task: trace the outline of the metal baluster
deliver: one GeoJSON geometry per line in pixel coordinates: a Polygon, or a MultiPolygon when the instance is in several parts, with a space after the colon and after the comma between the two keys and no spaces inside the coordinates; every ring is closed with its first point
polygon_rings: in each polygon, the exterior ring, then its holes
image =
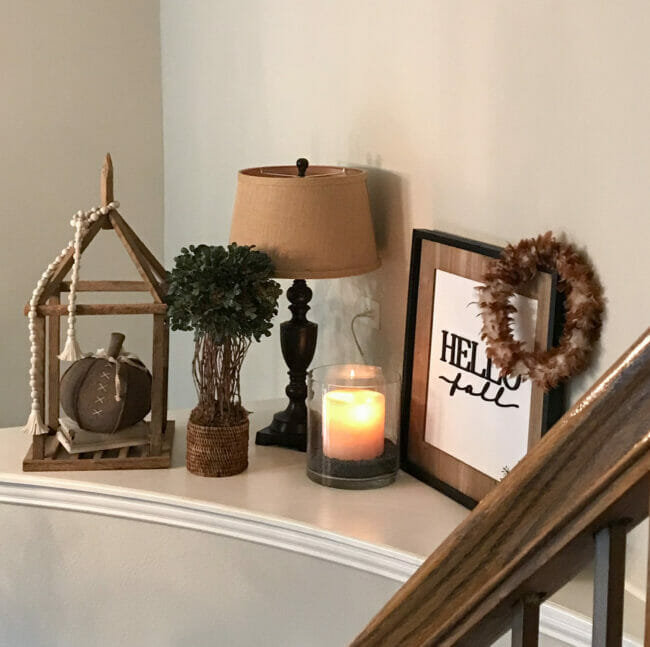
{"type": "Polygon", "coordinates": [[[595,534],[594,597],[592,647],[620,647],[622,643],[623,608],[625,571],[626,525],[623,521],[604,528],[595,534]]]}
{"type": "Polygon", "coordinates": [[[644,647],[650,647],[650,537],[649,535],[647,558],[647,569],[646,592],[645,621],[645,629],[644,633],[645,637],[644,642],[644,647]]]}
{"type": "Polygon", "coordinates": [[[538,647],[539,625],[539,610],[541,595],[527,595],[518,602],[514,611],[512,626],[512,647],[538,647]]]}

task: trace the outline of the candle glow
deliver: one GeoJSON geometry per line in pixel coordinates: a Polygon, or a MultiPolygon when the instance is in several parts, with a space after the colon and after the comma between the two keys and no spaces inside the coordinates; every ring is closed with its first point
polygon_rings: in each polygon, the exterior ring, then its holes
{"type": "Polygon", "coordinates": [[[376,458],[384,453],[385,395],[376,391],[365,389],[339,389],[324,394],[323,411],[323,451],[327,457],[342,460],[367,460],[376,458]]]}

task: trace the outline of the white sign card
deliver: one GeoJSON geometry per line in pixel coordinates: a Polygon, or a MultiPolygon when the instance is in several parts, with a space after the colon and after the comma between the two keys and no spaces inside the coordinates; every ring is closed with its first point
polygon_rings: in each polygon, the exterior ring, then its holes
{"type": "MultiPolygon", "coordinates": [[[[486,345],[480,338],[481,320],[476,289],[481,283],[436,269],[425,432],[425,441],[461,461],[497,480],[504,476],[504,468],[511,468],[527,453],[532,383],[513,376],[500,378],[499,371],[485,355],[486,345]]],[[[513,303],[517,309],[514,319],[514,338],[524,341],[528,349],[533,348],[538,301],[516,294],[513,303]]]]}

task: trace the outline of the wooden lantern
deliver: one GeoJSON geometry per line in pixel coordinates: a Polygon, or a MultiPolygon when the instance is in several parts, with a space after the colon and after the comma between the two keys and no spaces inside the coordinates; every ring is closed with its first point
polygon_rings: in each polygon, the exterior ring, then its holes
{"type": "MultiPolygon", "coordinates": [[[[87,454],[69,454],[54,435],[59,423],[60,337],[60,316],[67,316],[68,306],[61,303],[61,293],[70,291],[70,282],[64,280],[73,265],[73,249],[69,249],[58,264],[47,283],[37,306],[35,324],[40,356],[38,364],[41,368],[37,378],[41,400],[41,411],[45,412],[50,434],[33,436],[33,441],[23,461],[23,471],[45,471],[163,468],[170,467],[174,426],[173,421],[167,421],[167,399],[169,330],[166,318],[167,306],[164,301],[166,290],[166,270],[116,210],[111,210],[90,225],[82,241],[81,251],[86,249],[101,229],[114,230],[141,276],[141,281],[102,280],[94,281],[77,281],[77,292],[148,292],[154,301],[147,303],[80,304],[76,308],[76,316],[97,315],[136,315],[148,314],[153,316],[153,347],[151,368],[152,378],[150,437],[149,445],[95,451],[87,454]],[[47,407],[45,403],[46,382],[47,386],[47,407]]],[[[107,153],[101,174],[100,185],[102,206],[106,206],[113,201],[113,168],[110,154],[107,153]]],[[[25,309],[26,316],[30,309],[28,304],[25,309]]]]}

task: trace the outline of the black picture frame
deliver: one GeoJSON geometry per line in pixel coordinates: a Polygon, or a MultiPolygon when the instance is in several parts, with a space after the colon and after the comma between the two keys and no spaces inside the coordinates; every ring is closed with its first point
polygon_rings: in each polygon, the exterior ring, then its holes
{"type": "MultiPolygon", "coordinates": [[[[465,489],[451,479],[446,480],[428,463],[414,459],[410,450],[410,443],[417,443],[411,423],[412,405],[413,376],[418,306],[420,295],[420,279],[422,272],[422,246],[429,241],[436,244],[480,255],[486,259],[497,259],[501,254],[502,248],[489,244],[434,230],[414,229],[412,237],[405,333],[401,410],[400,447],[402,469],[422,481],[437,489],[466,507],[471,509],[476,506],[480,497],[473,496],[465,489]]],[[[562,294],[557,291],[557,274],[549,274],[550,284],[548,299],[548,309],[549,313],[545,340],[547,348],[557,344],[562,328],[564,311],[562,294]]],[[[562,415],[566,408],[564,387],[561,385],[550,392],[543,394],[539,437],[545,434],[562,415]]],[[[431,343],[426,352],[430,351],[431,343]]]]}

